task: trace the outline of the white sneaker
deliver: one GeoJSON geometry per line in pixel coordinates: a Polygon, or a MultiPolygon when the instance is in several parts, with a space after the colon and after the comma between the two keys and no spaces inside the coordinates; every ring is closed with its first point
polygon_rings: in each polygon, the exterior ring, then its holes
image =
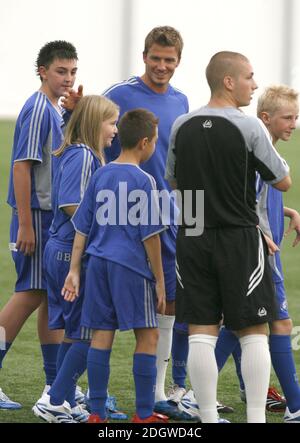
{"type": "Polygon", "coordinates": [[[35,404],[32,409],[35,415],[50,423],[78,423],[78,421],[74,420],[71,413],[72,412],[69,403],[65,401],[62,405],[52,405],[50,402],[50,397],[46,392],[35,404]]]}
{"type": "Polygon", "coordinates": [[[79,404],[71,409],[71,414],[72,418],[78,422],[83,423],[87,422],[90,415],[86,409],[80,404],[79,404]]]}
{"type": "MultiPolygon", "coordinates": [[[[194,394],[193,390],[189,390],[184,396],[178,405],[178,409],[184,412],[188,415],[196,420],[201,422],[201,418],[200,413],[199,406],[195,397],[194,394]]],[[[218,423],[230,423],[230,421],[226,419],[220,418],[218,415],[218,423]]]]}
{"type": "Polygon", "coordinates": [[[46,384],[43,390],[42,394],[41,398],[42,397],[46,394],[47,394],[51,387],[51,385],[48,385],[46,384]]]}
{"type": "Polygon", "coordinates": [[[290,412],[288,407],[286,407],[286,410],[284,416],[284,422],[287,423],[300,423],[300,410],[299,410],[295,412],[294,413],[290,412]]]}
{"type": "Polygon", "coordinates": [[[19,409],[22,407],[20,403],[12,401],[2,390],[0,387],[0,409],[7,409],[14,410],[19,409]]]}
{"type": "Polygon", "coordinates": [[[176,384],[174,384],[169,390],[167,394],[167,399],[168,401],[172,401],[173,403],[178,404],[186,393],[186,389],[182,387],[180,387],[176,384]]]}
{"type": "Polygon", "coordinates": [[[83,392],[82,393],[82,389],[81,387],[77,385],[76,387],[75,394],[75,400],[77,404],[84,404],[85,402],[85,396],[83,392]]]}

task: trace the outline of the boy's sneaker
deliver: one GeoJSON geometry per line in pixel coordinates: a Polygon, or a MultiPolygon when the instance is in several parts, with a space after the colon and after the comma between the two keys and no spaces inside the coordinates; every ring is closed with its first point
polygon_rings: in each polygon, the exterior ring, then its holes
{"type": "Polygon", "coordinates": [[[86,423],[88,420],[90,415],[88,411],[80,404],[77,404],[76,406],[71,409],[71,415],[75,421],[82,423],[86,423]]]}
{"type": "Polygon", "coordinates": [[[167,400],[170,401],[171,401],[177,404],[181,401],[182,397],[186,394],[186,389],[177,385],[178,384],[173,384],[175,385],[171,386],[167,394],[167,400]]]}
{"type": "Polygon", "coordinates": [[[35,415],[40,418],[50,423],[78,423],[78,421],[74,420],[71,414],[71,408],[69,407],[69,403],[65,402],[61,405],[55,406],[50,403],[50,397],[48,394],[44,394],[41,399],[38,400],[32,409],[35,415]]]}
{"type": "Polygon", "coordinates": [[[284,418],[284,422],[287,423],[300,423],[300,410],[299,410],[295,412],[294,413],[290,412],[288,407],[287,406],[285,411],[284,418]]]}
{"type": "Polygon", "coordinates": [[[106,423],[108,422],[107,419],[101,419],[99,415],[95,414],[91,414],[88,419],[87,423],[93,423],[91,424],[100,423],[106,423]]]}
{"type": "Polygon", "coordinates": [[[223,404],[221,402],[217,401],[217,409],[218,413],[232,413],[234,412],[234,408],[231,407],[223,404]]]}
{"type": "Polygon", "coordinates": [[[183,412],[192,419],[196,421],[201,421],[199,410],[199,407],[195,398],[193,390],[189,390],[178,405],[178,409],[183,412]]]}
{"type": "Polygon", "coordinates": [[[143,419],[141,418],[136,414],[134,416],[131,421],[133,423],[168,423],[168,417],[162,414],[159,414],[155,412],[153,412],[153,414],[149,417],[143,419]]]}
{"type": "Polygon", "coordinates": [[[85,402],[85,396],[83,392],[82,393],[82,389],[81,387],[77,385],[76,387],[75,394],[75,399],[76,403],[80,404],[84,404],[85,402]]]}
{"type": "MultiPolygon", "coordinates": [[[[191,417],[196,421],[201,422],[200,412],[193,390],[189,390],[185,396],[182,399],[178,406],[179,409],[184,412],[191,417]]],[[[230,423],[230,421],[219,417],[218,419],[218,423],[230,423]]]]}
{"type": "Polygon", "coordinates": [[[22,406],[20,403],[12,401],[2,390],[0,387],[0,409],[5,409],[16,410],[22,408],[22,406]]]}
{"type": "Polygon", "coordinates": [[[266,406],[266,410],[270,412],[283,412],[285,411],[287,406],[285,398],[279,394],[279,392],[274,388],[276,387],[269,387],[267,397],[266,406]]]}
{"type": "Polygon", "coordinates": [[[108,418],[114,420],[126,420],[128,419],[128,415],[121,411],[117,409],[117,407],[116,398],[113,396],[109,396],[108,394],[107,399],[105,405],[107,413],[108,418]]]}

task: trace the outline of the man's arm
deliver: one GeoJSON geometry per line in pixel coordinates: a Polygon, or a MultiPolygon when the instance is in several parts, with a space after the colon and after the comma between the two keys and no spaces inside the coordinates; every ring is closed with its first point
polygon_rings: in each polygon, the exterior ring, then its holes
{"type": "Polygon", "coordinates": [[[144,246],[146,250],[147,255],[149,259],[152,271],[156,280],[156,285],[157,307],[157,312],[164,315],[166,307],[166,300],[164,278],[161,254],[161,246],[159,234],[156,234],[144,240],[144,246]]]}
{"type": "Polygon", "coordinates": [[[272,186],[280,191],[285,192],[290,188],[292,183],[291,178],[289,175],[285,177],[282,180],[277,183],[272,184],[272,186]]]}
{"type": "Polygon", "coordinates": [[[19,226],[16,244],[16,248],[25,255],[33,255],[35,248],[35,234],[32,221],[31,202],[31,173],[32,161],[27,160],[25,161],[19,161],[14,163],[13,168],[13,182],[19,221],[19,226]]]}
{"type": "Polygon", "coordinates": [[[87,237],[77,232],[76,232],[74,241],[73,245],[70,269],[61,292],[62,295],[66,301],[73,301],[79,296],[80,276],[81,264],[81,260],[85,247],[87,237]]]}

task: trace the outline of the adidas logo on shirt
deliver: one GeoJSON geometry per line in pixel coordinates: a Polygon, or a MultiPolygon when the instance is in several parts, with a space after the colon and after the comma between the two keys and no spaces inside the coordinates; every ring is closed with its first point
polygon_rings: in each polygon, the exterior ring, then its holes
{"type": "Polygon", "coordinates": [[[210,120],[206,120],[203,124],[203,128],[205,128],[210,129],[212,126],[212,121],[210,120]]]}

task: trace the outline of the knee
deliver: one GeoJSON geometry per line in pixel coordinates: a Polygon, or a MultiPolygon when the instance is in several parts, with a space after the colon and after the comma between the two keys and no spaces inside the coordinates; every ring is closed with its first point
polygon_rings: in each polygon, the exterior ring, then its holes
{"type": "Polygon", "coordinates": [[[291,319],[286,319],[282,320],[278,320],[273,322],[272,323],[270,326],[270,330],[271,334],[276,335],[291,335],[293,327],[293,324],[291,319]]]}

